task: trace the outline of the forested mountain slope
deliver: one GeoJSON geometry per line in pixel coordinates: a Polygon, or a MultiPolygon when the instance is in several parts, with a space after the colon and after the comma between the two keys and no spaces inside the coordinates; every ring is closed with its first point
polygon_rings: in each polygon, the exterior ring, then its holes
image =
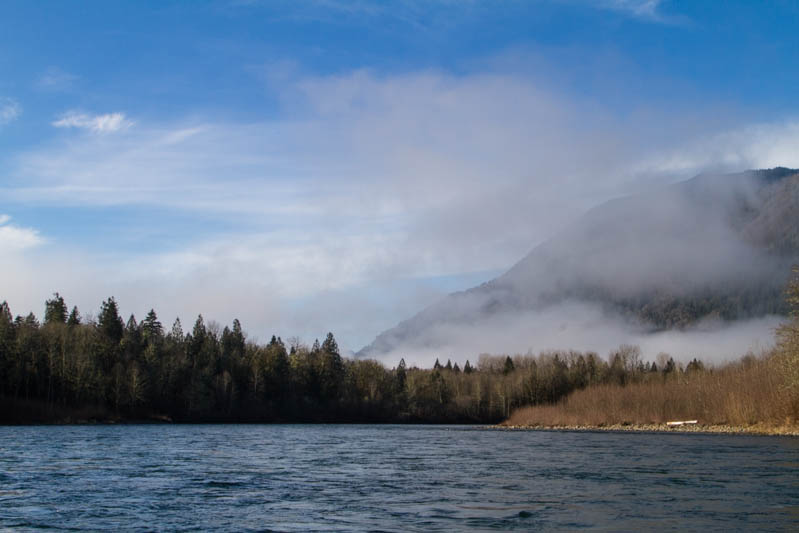
{"type": "Polygon", "coordinates": [[[783,290],[792,263],[799,261],[799,170],[780,168],[723,175],[703,175],[644,194],[612,200],[589,211],[573,225],[537,247],[504,274],[478,287],[452,294],[377,337],[358,354],[366,357],[390,352],[400,347],[445,347],[448,341],[437,332],[452,326],[479,327],[483,321],[507,314],[513,315],[546,308],[562,302],[589,302],[650,330],[686,327],[704,319],[732,320],[784,313],[783,290]]]}

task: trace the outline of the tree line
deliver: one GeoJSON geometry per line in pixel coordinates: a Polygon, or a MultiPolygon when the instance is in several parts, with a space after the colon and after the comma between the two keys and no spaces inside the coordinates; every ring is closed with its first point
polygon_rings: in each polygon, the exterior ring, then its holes
{"type": "Polygon", "coordinates": [[[480,355],[475,365],[436,361],[432,369],[408,367],[403,360],[390,370],[377,361],[343,358],[332,333],[309,346],[293,338],[288,344],[275,335],[266,345],[248,341],[238,320],[223,328],[198,316],[187,334],[178,318],[167,331],[152,309],[140,323],[133,315],[124,322],[113,297],[104,301],[96,318],[83,319],[75,306],[70,312],[62,296],[57,293],[46,302],[43,322],[33,314],[13,317],[7,302],[0,303],[0,421],[15,422],[79,420],[143,420],[157,418],[177,421],[328,422],[465,422],[494,423],[507,417],[516,407],[557,402],[571,391],[600,383],[626,383],[656,379],[704,369],[698,360],[684,368],[665,355],[651,364],[643,363],[638,347],[622,346],[605,360],[593,352],[555,351],[513,356],[480,355]]]}

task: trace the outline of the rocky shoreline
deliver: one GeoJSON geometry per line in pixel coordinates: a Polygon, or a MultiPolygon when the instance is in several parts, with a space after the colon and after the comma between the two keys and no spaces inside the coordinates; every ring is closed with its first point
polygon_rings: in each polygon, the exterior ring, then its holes
{"type": "Polygon", "coordinates": [[[552,426],[534,425],[506,425],[500,424],[492,427],[493,429],[506,430],[560,431],[597,431],[620,432],[652,432],[675,433],[726,434],[737,434],[775,436],[790,436],[795,437],[799,436],[799,426],[770,426],[759,424],[744,426],[740,425],[698,424],[671,426],[664,424],[618,424],[597,426],[585,425],[552,426]]]}

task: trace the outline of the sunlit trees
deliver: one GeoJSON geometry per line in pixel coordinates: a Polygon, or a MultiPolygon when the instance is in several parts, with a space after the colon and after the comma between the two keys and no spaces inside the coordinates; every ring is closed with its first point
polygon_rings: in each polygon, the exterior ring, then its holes
{"type": "MultiPolygon", "coordinates": [[[[304,421],[495,422],[507,417],[512,410],[525,405],[556,404],[575,390],[601,385],[624,387],[657,383],[676,383],[712,372],[697,358],[684,368],[666,354],[659,355],[656,362],[645,365],[637,346],[623,345],[609,353],[606,359],[593,352],[547,350],[537,355],[479,354],[477,368],[466,359],[462,368],[451,358],[430,368],[409,367],[403,358],[392,371],[373,360],[344,359],[332,332],[309,347],[294,337],[289,347],[275,334],[265,345],[248,340],[239,319],[224,327],[198,316],[187,336],[177,318],[167,334],[154,309],[139,323],[132,314],[124,324],[113,296],[102,302],[96,322],[91,316],[82,321],[76,307],[68,315],[66,303],[58,293],[45,302],[45,320],[41,325],[34,314],[14,317],[6,302],[0,303],[0,421],[13,416],[12,402],[23,402],[25,406],[42,405],[47,417],[87,406],[106,411],[108,417],[133,418],[156,416],[189,421],[304,421]]],[[[797,398],[797,317],[794,313],[791,321],[780,329],[779,349],[788,388],[797,398]]],[[[795,306],[799,301],[799,289],[795,280],[789,293],[795,306]]]]}
{"type": "Polygon", "coordinates": [[[58,323],[66,323],[68,317],[67,312],[67,307],[63,298],[57,292],[53,294],[53,298],[45,302],[45,317],[44,322],[45,324],[58,323]]]}
{"type": "Polygon", "coordinates": [[[799,404],[799,266],[793,268],[792,277],[786,290],[786,300],[789,306],[789,321],[779,327],[777,331],[778,345],[778,352],[782,371],[785,377],[786,389],[792,397],[795,404],[799,404]]]}

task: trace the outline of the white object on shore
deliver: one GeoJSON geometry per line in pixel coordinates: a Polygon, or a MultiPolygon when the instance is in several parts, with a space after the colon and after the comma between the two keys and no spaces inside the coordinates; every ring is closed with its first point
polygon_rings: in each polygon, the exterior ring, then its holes
{"type": "Polygon", "coordinates": [[[672,421],[666,422],[667,426],[678,426],[696,424],[698,423],[698,420],[688,420],[684,421],[672,421]]]}

